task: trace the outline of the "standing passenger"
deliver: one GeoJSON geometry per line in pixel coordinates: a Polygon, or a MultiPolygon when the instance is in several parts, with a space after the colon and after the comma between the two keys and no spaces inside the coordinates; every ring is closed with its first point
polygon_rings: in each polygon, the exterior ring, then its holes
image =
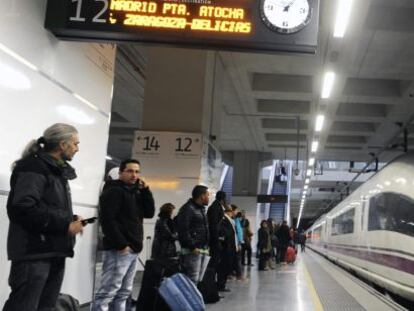
{"type": "Polygon", "coordinates": [[[82,232],[82,218],[73,214],[70,191],[68,181],[77,177],[75,171],[68,163],[79,150],[79,143],[78,132],[73,126],[65,124],[54,124],[45,130],[44,134],[36,141],[31,142],[23,153],[22,158],[15,163],[11,178],[11,189],[7,204],[7,210],[10,221],[7,246],[8,258],[12,261],[9,282],[11,293],[4,307],[3,311],[23,311],[54,310],[64,275],[66,257],[74,257],[73,249],[76,235],[82,232]]]}
{"type": "Polygon", "coordinates": [[[224,216],[224,210],[226,195],[226,193],[222,191],[218,191],[216,194],[216,200],[212,203],[208,209],[207,213],[209,229],[210,239],[209,243],[210,249],[210,255],[211,257],[209,265],[216,270],[218,266],[220,257],[219,252],[218,227],[220,222],[224,216]]]}
{"type": "Polygon", "coordinates": [[[258,239],[259,261],[259,268],[258,266],[259,271],[265,271],[269,270],[268,266],[268,262],[270,257],[270,253],[272,250],[272,248],[270,236],[268,228],[268,223],[266,220],[262,220],[260,225],[260,229],[258,231],[258,239]]]}
{"type": "Polygon", "coordinates": [[[119,170],[119,180],[114,180],[105,186],[100,199],[100,217],[103,234],[104,249],[101,285],[97,291],[92,306],[92,311],[107,311],[110,303],[116,311],[124,311],[126,307],[126,301],[132,290],[138,256],[143,247],[143,218],[153,218],[155,209],[153,196],[148,186],[143,179],[139,178],[140,170],[140,164],[138,160],[131,159],[122,161],[119,170]]]}
{"type": "Polygon", "coordinates": [[[277,235],[279,242],[280,247],[279,258],[279,262],[286,262],[285,260],[285,256],[288,245],[289,247],[290,239],[290,231],[286,221],[284,220],[277,233],[277,235]]]}
{"type": "Polygon", "coordinates": [[[196,284],[202,280],[203,274],[201,268],[205,263],[206,257],[208,254],[209,232],[207,219],[205,211],[205,207],[209,202],[209,195],[208,188],[201,185],[194,186],[192,193],[192,198],[181,207],[176,218],[177,228],[179,239],[182,249],[182,264],[184,271],[191,280],[196,284]]]}
{"type": "Polygon", "coordinates": [[[242,265],[246,265],[246,252],[247,254],[247,265],[249,266],[253,266],[251,259],[252,257],[252,249],[251,245],[253,234],[253,233],[250,227],[250,223],[248,219],[246,217],[246,213],[243,209],[243,211],[241,211],[241,222],[243,230],[244,240],[244,244],[242,244],[242,265]]]}
{"type": "Polygon", "coordinates": [[[244,243],[244,239],[243,228],[241,223],[242,217],[240,212],[238,212],[238,208],[236,205],[232,204],[231,206],[233,209],[234,218],[237,237],[237,255],[234,259],[234,267],[236,274],[236,279],[239,281],[247,281],[248,279],[243,276],[241,261],[241,258],[242,246],[244,243]]]}
{"type": "Polygon", "coordinates": [[[179,238],[177,233],[172,219],[172,215],[175,208],[174,204],[168,203],[161,206],[159,214],[159,218],[156,223],[155,228],[154,241],[153,241],[151,257],[157,260],[167,260],[177,256],[175,241],[179,238]]]}
{"type": "Polygon", "coordinates": [[[235,225],[233,218],[234,214],[233,210],[231,206],[227,205],[225,209],[225,215],[220,222],[219,227],[219,237],[221,245],[221,255],[220,262],[218,268],[218,290],[224,292],[230,292],[230,289],[226,287],[227,279],[230,274],[233,270],[234,259],[237,255],[237,241],[235,225]]]}
{"type": "Polygon", "coordinates": [[[306,241],[307,237],[306,232],[302,231],[302,234],[301,232],[300,236],[301,252],[305,252],[306,241]]]}

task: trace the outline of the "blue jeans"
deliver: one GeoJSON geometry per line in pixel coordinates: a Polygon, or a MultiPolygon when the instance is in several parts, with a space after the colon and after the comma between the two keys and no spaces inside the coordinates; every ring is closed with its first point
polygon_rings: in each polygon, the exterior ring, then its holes
{"type": "Polygon", "coordinates": [[[60,290],[63,279],[65,266],[65,258],[52,258],[50,259],[27,261],[12,261],[9,279],[9,284],[12,291],[2,311],[50,311],[55,310],[56,303],[60,290]]]}
{"type": "Polygon", "coordinates": [[[132,292],[133,282],[135,276],[138,257],[138,253],[122,253],[115,250],[104,251],[103,257],[102,278],[100,287],[97,291],[90,311],[105,311],[109,310],[109,305],[111,305],[113,311],[125,311],[126,307],[126,301],[132,292]]]}
{"type": "Polygon", "coordinates": [[[191,254],[182,255],[181,260],[182,266],[185,274],[197,285],[202,280],[210,258],[207,254],[195,254],[189,253],[191,254]]]}

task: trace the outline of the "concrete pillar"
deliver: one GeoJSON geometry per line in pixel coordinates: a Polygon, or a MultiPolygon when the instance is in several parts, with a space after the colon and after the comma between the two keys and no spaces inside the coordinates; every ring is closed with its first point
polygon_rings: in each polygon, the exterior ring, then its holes
{"type": "MultiPolygon", "coordinates": [[[[174,144],[174,139],[168,139],[169,143],[163,143],[168,145],[169,152],[168,156],[160,155],[140,158],[143,173],[153,191],[157,208],[167,202],[173,203],[178,209],[190,198],[192,189],[196,184],[205,184],[211,191],[211,202],[219,187],[221,168],[221,154],[214,145],[218,138],[220,127],[220,110],[222,94],[221,88],[224,69],[218,60],[216,52],[197,50],[153,47],[148,49],[148,59],[147,76],[142,121],[142,130],[154,132],[160,137],[168,135],[163,132],[200,133],[202,138],[202,150],[198,158],[177,156],[170,156],[175,147],[167,144],[174,144]]],[[[146,236],[153,236],[155,218],[146,222],[144,228],[146,236]]],[[[144,249],[144,255],[149,250],[144,249]]]]}

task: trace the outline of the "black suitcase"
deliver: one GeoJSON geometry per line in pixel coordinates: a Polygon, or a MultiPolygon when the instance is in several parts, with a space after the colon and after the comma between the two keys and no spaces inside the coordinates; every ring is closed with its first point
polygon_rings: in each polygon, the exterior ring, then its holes
{"type": "Polygon", "coordinates": [[[215,278],[215,269],[213,268],[208,267],[205,273],[202,281],[198,284],[198,288],[200,291],[206,304],[218,302],[220,299],[217,284],[215,278]]]}
{"type": "Polygon", "coordinates": [[[66,294],[59,294],[57,301],[55,310],[58,311],[80,311],[79,301],[71,296],[66,294]]]}
{"type": "Polygon", "coordinates": [[[151,259],[146,261],[145,266],[144,272],[142,280],[141,287],[136,306],[136,311],[170,311],[170,308],[168,306],[158,294],[158,288],[163,278],[171,276],[176,273],[180,272],[180,267],[178,259],[170,259],[161,261],[151,259]]]}

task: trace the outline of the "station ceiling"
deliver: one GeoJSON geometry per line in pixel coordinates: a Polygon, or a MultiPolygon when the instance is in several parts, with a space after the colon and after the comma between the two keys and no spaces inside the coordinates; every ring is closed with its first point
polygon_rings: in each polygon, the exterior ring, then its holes
{"type": "MultiPolygon", "coordinates": [[[[370,161],[373,155],[384,149],[379,158],[381,162],[387,162],[401,153],[402,147],[390,149],[391,145],[398,145],[403,142],[401,125],[411,124],[414,117],[414,18],[414,2],[409,0],[354,0],[349,24],[344,38],[334,38],[333,34],[337,5],[337,1],[321,0],[321,7],[318,49],[316,55],[281,54],[273,55],[226,52],[218,51],[216,56],[226,70],[222,116],[219,144],[220,150],[229,152],[238,151],[250,151],[271,152],[276,159],[295,159],[299,139],[299,160],[307,161],[310,155],[310,145],[316,138],[319,142],[319,148],[316,154],[316,161],[370,161]],[[327,99],[320,99],[324,75],[329,71],[336,73],[331,96],[327,99]],[[325,115],[325,122],[321,133],[314,133],[315,119],[318,114],[325,115]],[[299,123],[299,136],[296,130],[299,123]]],[[[123,45],[118,48],[115,83],[114,108],[111,130],[110,153],[121,158],[129,155],[133,130],[140,127],[139,113],[142,109],[145,85],[146,57],[145,48],[135,45],[123,45]]],[[[353,176],[340,180],[336,177],[321,179],[313,176],[310,185],[310,195],[304,210],[304,218],[313,218],[326,206],[333,196],[332,191],[319,191],[326,189],[338,189],[353,176]]],[[[293,216],[297,215],[303,180],[293,182],[292,210],[293,216]]],[[[410,149],[414,142],[413,125],[408,125],[408,145],[410,149]]],[[[363,177],[356,182],[351,190],[358,186],[367,176],[363,177]]]]}

